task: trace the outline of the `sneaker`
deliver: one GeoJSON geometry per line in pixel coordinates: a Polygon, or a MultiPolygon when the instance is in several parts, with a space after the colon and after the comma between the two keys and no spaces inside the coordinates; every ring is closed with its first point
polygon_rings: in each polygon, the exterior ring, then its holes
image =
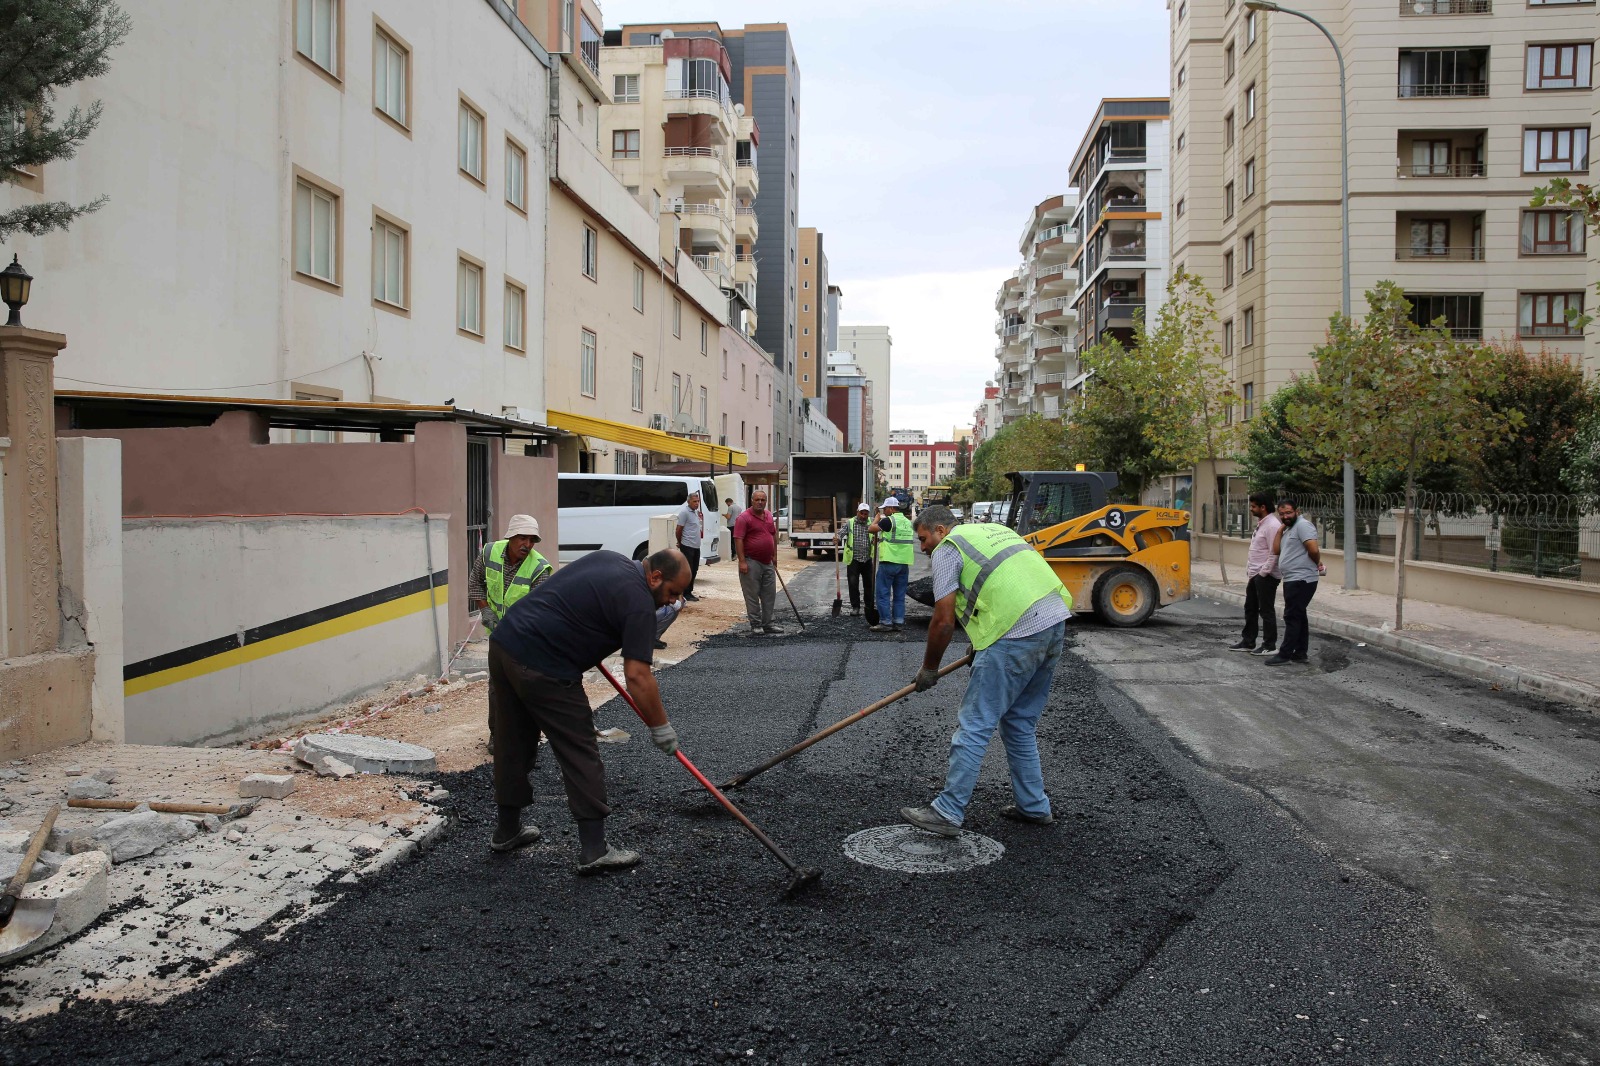
{"type": "Polygon", "coordinates": [[[685,600],[689,602],[699,602],[700,598],[692,592],[686,592],[684,595],[685,600]]]}
{"type": "Polygon", "coordinates": [[[1269,666],[1279,666],[1289,664],[1297,660],[1286,658],[1280,655],[1275,655],[1265,660],[1264,665],[1269,666]]]}
{"type": "Polygon", "coordinates": [[[1011,820],[1041,826],[1049,826],[1055,824],[1053,813],[1046,813],[1042,815],[1035,815],[1023,811],[1015,804],[1010,804],[1001,809],[1000,814],[1004,817],[1011,820]]]}
{"type": "Polygon", "coordinates": [[[537,842],[542,836],[540,829],[535,826],[527,825],[522,827],[514,834],[505,834],[498,828],[492,836],[489,845],[492,851],[502,853],[511,851],[537,842]]]}
{"type": "Polygon", "coordinates": [[[767,636],[781,636],[786,634],[786,630],[777,626],[766,626],[764,631],[767,636]]]}
{"type": "Polygon", "coordinates": [[[858,608],[852,608],[850,612],[852,617],[858,616],[861,614],[861,610],[858,608]]]}
{"type": "Polygon", "coordinates": [[[1252,654],[1260,656],[1268,656],[1275,655],[1277,651],[1276,645],[1265,644],[1254,650],[1252,654]]]}
{"type": "Polygon", "coordinates": [[[1292,657],[1290,661],[1298,664],[1309,665],[1309,657],[1304,655],[1300,656],[1292,657]]]}
{"type": "Polygon", "coordinates": [[[915,828],[946,838],[956,838],[960,832],[960,828],[946,819],[929,805],[917,808],[901,808],[900,815],[915,828]]]}
{"type": "Polygon", "coordinates": [[[1254,642],[1241,641],[1228,646],[1227,650],[1247,653],[1252,652],[1255,648],[1254,642]]]}
{"type": "Polygon", "coordinates": [[[897,624],[892,624],[890,628],[892,632],[898,633],[902,631],[902,624],[896,623],[897,624]]]}
{"type": "Polygon", "coordinates": [[[609,845],[607,853],[588,863],[579,863],[577,870],[578,874],[586,876],[618,871],[633,867],[641,861],[641,855],[636,851],[609,845]]]}
{"type": "Polygon", "coordinates": [[[667,642],[657,639],[654,643],[655,650],[664,650],[668,648],[667,642]]]}
{"type": "Polygon", "coordinates": [[[884,633],[893,631],[893,626],[880,623],[869,626],[869,631],[876,633],[884,633]]]}

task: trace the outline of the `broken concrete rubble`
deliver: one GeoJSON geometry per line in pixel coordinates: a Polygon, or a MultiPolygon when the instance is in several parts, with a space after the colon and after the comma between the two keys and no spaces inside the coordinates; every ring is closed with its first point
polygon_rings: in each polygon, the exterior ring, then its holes
{"type": "Polygon", "coordinates": [[[146,808],[108,820],[97,828],[74,839],[74,843],[87,840],[90,847],[106,851],[114,862],[121,862],[146,855],[169,843],[186,840],[195,836],[199,830],[186,818],[154,812],[146,808]]]}
{"type": "Polygon", "coordinates": [[[278,775],[261,773],[253,773],[244,777],[239,786],[238,795],[243,798],[253,798],[284,799],[295,791],[296,784],[293,774],[278,775]]]}
{"type": "Polygon", "coordinates": [[[47,949],[74,935],[96,920],[108,905],[108,881],[112,862],[102,852],[94,851],[83,854],[63,857],[52,876],[28,884],[22,892],[23,898],[55,900],[56,908],[52,922],[46,934],[14,953],[0,956],[2,963],[47,949]]]}
{"type": "Polygon", "coordinates": [[[80,777],[72,779],[68,782],[66,791],[69,799],[105,799],[113,797],[116,791],[106,782],[96,777],[80,777]]]}
{"type": "Polygon", "coordinates": [[[355,775],[357,771],[347,763],[330,755],[323,755],[315,758],[311,763],[318,776],[330,776],[341,779],[355,775]]]}

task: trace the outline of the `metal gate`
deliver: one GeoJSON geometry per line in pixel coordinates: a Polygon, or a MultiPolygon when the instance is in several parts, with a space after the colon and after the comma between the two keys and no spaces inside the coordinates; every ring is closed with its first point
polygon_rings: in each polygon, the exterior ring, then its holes
{"type": "Polygon", "coordinates": [[[469,559],[476,559],[489,539],[492,514],[489,473],[489,441],[469,438],[467,442],[467,528],[469,559]]]}

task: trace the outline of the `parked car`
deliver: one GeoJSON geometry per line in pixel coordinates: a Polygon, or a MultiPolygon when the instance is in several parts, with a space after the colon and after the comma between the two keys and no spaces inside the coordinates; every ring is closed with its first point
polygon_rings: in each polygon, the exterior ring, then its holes
{"type": "Polygon", "coordinates": [[[786,534],[789,530],[789,509],[785,507],[779,509],[776,513],[776,525],[780,534],[786,534]]]}
{"type": "Polygon", "coordinates": [[[701,559],[706,562],[718,561],[724,538],[724,524],[716,499],[717,488],[711,480],[688,476],[626,475],[564,473],[558,474],[559,561],[565,565],[595,550],[609,550],[642,560],[649,552],[650,520],[654,515],[675,514],[692,492],[700,491],[706,522],[701,559]]]}

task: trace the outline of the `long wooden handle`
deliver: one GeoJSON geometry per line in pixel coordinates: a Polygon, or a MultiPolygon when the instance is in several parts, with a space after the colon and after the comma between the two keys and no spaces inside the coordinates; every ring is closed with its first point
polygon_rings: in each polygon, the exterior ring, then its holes
{"type": "Polygon", "coordinates": [[[8,883],[3,895],[13,901],[18,897],[26,884],[36,861],[45,844],[60,811],[60,805],[53,805],[46,814],[42,823],[31,839],[29,846],[15,874],[8,883]]]}
{"type": "MultiPolygon", "coordinates": [[[[888,696],[814,734],[764,763],[724,783],[721,787],[725,789],[737,788],[761,774],[798,754],[831,735],[893,704],[916,691],[913,683],[895,691],[888,696]]],[[[940,678],[974,662],[975,653],[970,652],[937,672],[940,678]]]]}
{"type": "Polygon", "coordinates": [[[68,802],[69,807],[100,810],[133,811],[143,802],[153,811],[162,813],[227,815],[235,813],[244,805],[190,804],[169,802],[72,798],[68,802]]]}

